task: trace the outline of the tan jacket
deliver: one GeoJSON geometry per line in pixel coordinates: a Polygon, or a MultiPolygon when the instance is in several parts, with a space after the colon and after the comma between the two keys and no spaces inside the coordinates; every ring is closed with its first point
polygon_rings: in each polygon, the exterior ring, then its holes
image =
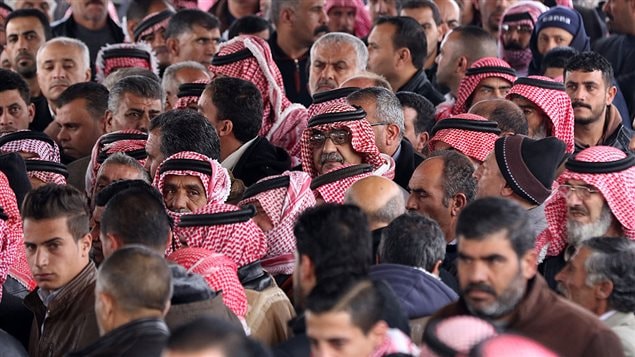
{"type": "Polygon", "coordinates": [[[247,324],[251,330],[251,336],[257,340],[270,346],[274,346],[288,339],[290,335],[290,330],[287,323],[296,315],[293,307],[285,293],[272,281],[272,285],[262,291],[257,291],[249,289],[245,289],[248,302],[248,311],[246,317],[247,324]]]}

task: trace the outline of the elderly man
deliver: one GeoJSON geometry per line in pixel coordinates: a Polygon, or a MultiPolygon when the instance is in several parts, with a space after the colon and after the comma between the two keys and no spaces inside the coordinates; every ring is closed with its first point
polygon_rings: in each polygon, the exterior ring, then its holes
{"type": "Polygon", "coordinates": [[[527,75],[529,65],[532,59],[531,49],[529,47],[531,36],[536,22],[540,14],[548,10],[548,8],[539,2],[520,2],[507,8],[502,15],[501,24],[498,35],[500,45],[499,49],[500,57],[508,63],[515,69],[519,76],[523,77],[527,75]]]}
{"type": "Polygon", "coordinates": [[[310,52],[311,64],[309,75],[309,87],[311,95],[322,92],[339,88],[342,83],[351,77],[359,73],[365,69],[368,59],[368,50],[362,41],[354,36],[346,33],[337,32],[327,34],[319,38],[313,45],[310,52]]]}
{"type": "Polygon", "coordinates": [[[214,16],[198,9],[186,9],[177,13],[170,19],[164,34],[166,41],[166,45],[169,52],[170,63],[172,64],[184,61],[194,61],[206,66],[210,64],[213,57],[217,52],[221,37],[218,19],[214,16]]]}
{"type": "Polygon", "coordinates": [[[590,311],[604,321],[620,339],[624,348],[624,356],[635,356],[635,301],[630,291],[635,283],[635,267],[632,263],[635,258],[635,242],[624,237],[596,237],[583,242],[561,272],[556,275],[559,290],[569,299],[590,311]]]}
{"type": "Polygon", "coordinates": [[[2,111],[0,118],[0,134],[18,131],[28,129],[29,125],[33,120],[35,113],[35,109],[34,105],[30,103],[30,92],[27,84],[21,76],[14,72],[9,70],[0,69],[0,108],[2,111]]]}
{"type": "Polygon", "coordinates": [[[447,306],[434,315],[433,319],[462,315],[472,315],[490,320],[505,331],[512,331],[530,338],[563,356],[622,356],[623,352],[618,337],[606,326],[595,317],[566,301],[549,290],[544,280],[536,271],[536,254],[534,250],[534,237],[526,210],[511,200],[490,197],[478,200],[469,205],[461,212],[457,226],[458,254],[458,274],[461,290],[461,299],[456,303],[447,306]]]}
{"type": "Polygon", "coordinates": [[[186,83],[192,83],[203,80],[208,81],[210,80],[210,76],[206,66],[204,66],[197,62],[191,61],[184,61],[168,66],[163,73],[162,82],[162,89],[164,90],[166,99],[165,104],[166,110],[173,109],[178,99],[177,97],[179,86],[186,83]]]}
{"type": "Polygon", "coordinates": [[[127,129],[133,129],[147,132],[151,121],[155,117],[163,111],[163,95],[160,83],[152,79],[142,76],[135,75],[127,77],[116,83],[111,90],[108,99],[108,109],[106,113],[106,132],[110,133],[116,131],[127,129]]]}
{"type": "Polygon", "coordinates": [[[174,12],[168,8],[162,11],[149,14],[145,17],[134,27],[133,36],[133,42],[141,42],[149,44],[157,58],[161,73],[168,66],[170,65],[170,59],[165,36],[165,32],[168,25],[169,21],[174,14],[174,12]]]}

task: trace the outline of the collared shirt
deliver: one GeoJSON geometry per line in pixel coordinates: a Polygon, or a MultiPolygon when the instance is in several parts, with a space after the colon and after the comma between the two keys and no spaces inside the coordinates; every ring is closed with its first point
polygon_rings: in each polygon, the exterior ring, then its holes
{"type": "Polygon", "coordinates": [[[601,321],[605,321],[607,320],[615,314],[618,312],[615,310],[610,310],[601,315],[599,318],[601,321]]]}
{"type": "Polygon", "coordinates": [[[395,162],[397,161],[400,154],[401,153],[402,145],[400,144],[392,156],[392,157],[395,161],[395,162]]]}
{"type": "Polygon", "coordinates": [[[244,153],[248,148],[258,137],[257,136],[245,143],[221,162],[221,166],[230,171],[233,170],[236,165],[244,153]]]}

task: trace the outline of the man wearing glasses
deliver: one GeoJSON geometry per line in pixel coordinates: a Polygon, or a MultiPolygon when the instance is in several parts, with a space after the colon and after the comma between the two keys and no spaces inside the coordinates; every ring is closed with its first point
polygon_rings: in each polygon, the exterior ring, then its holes
{"type": "Polygon", "coordinates": [[[498,34],[500,57],[507,62],[517,71],[518,75],[523,77],[527,75],[529,64],[532,59],[532,54],[529,45],[535,22],[540,14],[549,9],[540,2],[521,2],[507,8],[503,15],[498,34]]]}

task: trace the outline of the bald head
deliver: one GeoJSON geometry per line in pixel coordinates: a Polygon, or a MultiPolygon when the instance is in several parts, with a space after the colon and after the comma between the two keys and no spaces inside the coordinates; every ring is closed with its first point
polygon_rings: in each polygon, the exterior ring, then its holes
{"type": "Polygon", "coordinates": [[[356,205],[361,208],[368,218],[371,230],[385,227],[394,219],[405,212],[405,202],[401,189],[397,184],[390,180],[380,176],[369,176],[358,181],[349,188],[346,194],[345,203],[356,205]]]}
{"type": "Polygon", "coordinates": [[[476,114],[486,118],[492,121],[496,121],[501,131],[501,136],[517,134],[528,135],[528,124],[521,108],[511,101],[504,99],[492,99],[478,102],[469,109],[469,113],[476,114]]]}
{"type": "Polygon", "coordinates": [[[385,88],[391,91],[393,90],[389,82],[381,75],[366,71],[362,71],[356,75],[352,76],[341,84],[339,88],[359,88],[380,87],[385,88]]]}

